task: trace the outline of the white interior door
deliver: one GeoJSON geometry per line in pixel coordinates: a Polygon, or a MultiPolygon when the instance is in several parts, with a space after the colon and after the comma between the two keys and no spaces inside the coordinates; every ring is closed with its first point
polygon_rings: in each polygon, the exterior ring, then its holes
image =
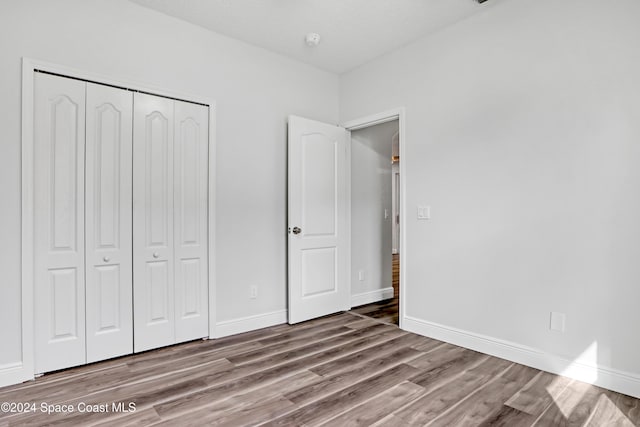
{"type": "Polygon", "coordinates": [[[34,236],[35,264],[34,269],[35,319],[35,372],[40,373],[60,369],[85,363],[84,221],[84,160],[85,138],[85,82],[40,73],[36,73],[34,79],[34,153],[35,157],[34,170],[34,236]]]}
{"type": "Polygon", "coordinates": [[[349,251],[347,234],[347,197],[346,164],[349,133],[344,128],[290,115],[288,127],[288,266],[289,270],[288,285],[288,309],[289,323],[296,323],[350,308],[347,265],[349,251]]]}
{"type": "Polygon", "coordinates": [[[132,285],[132,133],[133,92],[97,84],[87,83],[86,112],[86,189],[85,202],[86,240],[86,319],[87,359],[88,363],[115,357],[133,352],[132,285]]]}
{"type": "Polygon", "coordinates": [[[174,185],[175,301],[176,343],[204,337],[208,335],[208,260],[207,242],[208,166],[208,107],[187,102],[175,101],[174,185]]]}
{"type": "Polygon", "coordinates": [[[135,92],[134,100],[133,195],[133,248],[134,308],[134,350],[138,352],[175,343],[174,285],[173,223],[173,171],[174,135],[173,131],[174,117],[174,101],[169,99],[135,92]]]}

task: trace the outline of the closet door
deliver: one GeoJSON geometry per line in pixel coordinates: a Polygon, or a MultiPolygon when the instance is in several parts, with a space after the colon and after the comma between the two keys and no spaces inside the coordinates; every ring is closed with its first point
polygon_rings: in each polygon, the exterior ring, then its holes
{"type": "Polygon", "coordinates": [[[36,73],[34,79],[34,154],[35,158],[34,179],[34,233],[35,263],[34,267],[35,323],[35,372],[40,373],[69,367],[85,363],[85,303],[84,280],[84,168],[85,126],[85,82],[44,74],[36,73]]]}
{"type": "Polygon", "coordinates": [[[176,343],[208,336],[208,269],[207,246],[208,156],[208,107],[175,100],[174,190],[175,288],[176,343]]]}
{"type": "Polygon", "coordinates": [[[175,343],[173,227],[173,120],[174,102],[169,99],[135,92],[134,99],[133,198],[133,251],[134,309],[134,350],[138,352],[175,343]]]}
{"type": "Polygon", "coordinates": [[[132,129],[133,92],[87,82],[86,109],[86,219],[86,315],[87,363],[133,353],[132,282],[132,129]]]}

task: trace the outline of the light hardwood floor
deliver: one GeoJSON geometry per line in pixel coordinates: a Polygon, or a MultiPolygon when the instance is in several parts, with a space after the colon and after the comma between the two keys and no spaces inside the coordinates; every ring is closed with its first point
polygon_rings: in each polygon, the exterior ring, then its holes
{"type": "Polygon", "coordinates": [[[428,425],[441,426],[631,426],[640,424],[640,402],[636,399],[403,331],[394,326],[347,312],[291,326],[282,325],[217,340],[198,341],[46,375],[32,382],[0,389],[0,402],[26,402],[73,405],[88,404],[135,403],[137,411],[130,413],[33,413],[0,415],[0,426],[27,425],[92,425],[115,426],[167,425],[186,426],[220,425],[233,426],[256,425],[317,426],[377,425],[382,426],[428,425]]]}

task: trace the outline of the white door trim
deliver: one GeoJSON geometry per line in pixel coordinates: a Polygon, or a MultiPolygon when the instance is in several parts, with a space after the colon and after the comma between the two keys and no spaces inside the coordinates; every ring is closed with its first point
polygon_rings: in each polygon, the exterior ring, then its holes
{"type": "Polygon", "coordinates": [[[210,98],[164,89],[133,81],[81,70],[74,68],[23,57],[22,62],[22,124],[21,147],[21,275],[22,335],[21,360],[11,364],[0,366],[0,386],[20,383],[34,378],[34,260],[34,198],[34,152],[33,148],[34,76],[35,71],[42,71],[63,76],[114,86],[176,99],[194,102],[209,106],[209,169],[208,173],[209,193],[208,215],[209,303],[209,337],[213,338],[215,334],[216,283],[215,266],[216,257],[215,246],[216,181],[215,176],[216,154],[215,144],[216,130],[216,102],[210,98]]]}
{"type": "Polygon", "coordinates": [[[346,129],[352,131],[392,121],[398,119],[402,121],[404,120],[405,111],[404,107],[400,107],[393,109],[345,122],[342,126],[346,129]]]}
{"type": "MultiPolygon", "coordinates": [[[[361,129],[395,120],[399,120],[399,152],[401,156],[405,153],[406,142],[405,107],[399,107],[393,109],[348,121],[341,125],[345,128],[350,131],[361,129]]],[[[399,303],[399,326],[402,330],[404,326],[404,319],[406,295],[406,286],[405,282],[407,261],[406,242],[405,231],[406,233],[407,210],[405,205],[406,201],[406,179],[401,179],[400,184],[400,270],[399,292],[400,294],[399,303]]],[[[351,173],[350,150],[349,148],[346,176],[349,177],[347,185],[347,191],[348,197],[347,201],[349,237],[349,248],[351,248],[350,230],[351,226],[351,173]]],[[[406,177],[406,162],[400,161],[399,165],[401,177],[406,177]]],[[[349,258],[348,265],[348,277],[351,278],[351,261],[349,258]]]]}

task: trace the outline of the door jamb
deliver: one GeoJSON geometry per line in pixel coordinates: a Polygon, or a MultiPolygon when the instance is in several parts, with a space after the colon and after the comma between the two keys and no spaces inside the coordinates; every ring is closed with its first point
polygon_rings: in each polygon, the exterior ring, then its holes
{"type": "MultiPolygon", "coordinates": [[[[400,183],[400,251],[399,306],[399,327],[403,330],[406,296],[406,273],[407,260],[406,251],[406,222],[407,218],[406,201],[406,162],[400,161],[399,169],[401,178],[400,183]]],[[[348,121],[341,125],[349,132],[396,120],[398,120],[399,130],[399,156],[404,155],[406,144],[406,114],[404,106],[396,108],[348,121]]],[[[346,173],[347,179],[347,203],[348,219],[347,223],[348,233],[348,262],[347,266],[349,281],[349,286],[351,281],[351,139],[349,136],[348,143],[346,173]]],[[[351,307],[350,300],[347,306],[351,307]]]]}
{"type": "Polygon", "coordinates": [[[0,386],[20,383],[34,378],[34,261],[34,236],[33,232],[34,208],[34,136],[33,132],[34,114],[34,75],[38,70],[63,76],[157,95],[170,98],[198,103],[209,106],[209,127],[208,138],[209,152],[208,183],[209,187],[208,220],[208,242],[209,338],[215,338],[216,280],[215,226],[216,222],[216,182],[215,178],[216,154],[215,144],[216,138],[216,101],[206,97],[158,88],[134,81],[116,78],[34,59],[22,57],[22,68],[21,187],[21,345],[21,360],[9,366],[0,366],[0,386]]]}

